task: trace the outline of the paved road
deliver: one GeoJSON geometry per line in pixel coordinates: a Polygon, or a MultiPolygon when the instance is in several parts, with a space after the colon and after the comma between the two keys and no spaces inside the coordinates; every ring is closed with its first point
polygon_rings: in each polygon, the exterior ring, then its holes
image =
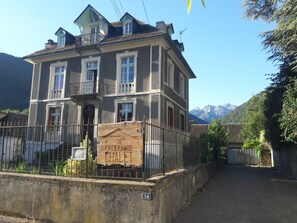
{"type": "Polygon", "coordinates": [[[204,193],[195,197],[190,204],[181,214],[176,222],[183,223],[232,223],[297,223],[297,181],[284,178],[272,169],[241,166],[225,166],[222,170],[217,173],[209,183],[204,193]]]}

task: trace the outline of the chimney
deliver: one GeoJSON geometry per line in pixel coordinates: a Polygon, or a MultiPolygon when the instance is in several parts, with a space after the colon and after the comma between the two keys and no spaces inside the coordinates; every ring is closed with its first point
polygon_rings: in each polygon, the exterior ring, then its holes
{"type": "Polygon", "coordinates": [[[50,38],[46,44],[45,42],[45,47],[46,49],[51,47],[57,44],[51,39],[50,38]]]}
{"type": "Polygon", "coordinates": [[[163,22],[165,21],[159,21],[157,22],[156,23],[156,28],[157,28],[167,33],[167,27],[165,23],[163,22]]]}
{"type": "Polygon", "coordinates": [[[171,24],[165,24],[165,22],[163,21],[158,21],[160,22],[156,22],[156,28],[165,32],[171,37],[171,36],[174,32],[173,26],[172,22],[171,24]]]}
{"type": "Polygon", "coordinates": [[[181,43],[177,40],[173,40],[174,43],[181,53],[182,52],[184,51],[184,47],[183,43],[181,43]]]}

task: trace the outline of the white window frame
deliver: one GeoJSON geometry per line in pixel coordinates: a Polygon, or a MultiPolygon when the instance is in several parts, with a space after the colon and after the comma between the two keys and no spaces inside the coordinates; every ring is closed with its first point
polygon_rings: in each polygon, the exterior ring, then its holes
{"type": "Polygon", "coordinates": [[[99,78],[100,64],[101,58],[99,57],[91,57],[83,59],[81,61],[81,77],[80,82],[84,82],[86,81],[87,73],[87,63],[92,62],[97,62],[97,77],[96,82],[98,82],[99,78]]]}
{"type": "Polygon", "coordinates": [[[124,37],[126,35],[131,35],[133,32],[133,20],[130,18],[128,18],[124,20],[123,23],[123,33],[124,37]]]}
{"type": "Polygon", "coordinates": [[[58,47],[64,47],[65,46],[66,38],[65,34],[61,34],[58,36],[57,43],[58,47]]]}
{"type": "Polygon", "coordinates": [[[88,92],[88,89],[85,88],[88,87],[88,86],[92,88],[93,84],[94,83],[88,83],[90,84],[85,83],[86,81],[87,83],[87,73],[88,69],[87,67],[87,63],[93,62],[97,62],[97,76],[95,81],[96,85],[96,92],[99,92],[99,84],[100,69],[100,65],[101,57],[90,57],[81,60],[81,74],[80,83],[84,83],[86,84],[82,85],[81,86],[80,93],[82,93],[83,94],[88,92]]]}
{"type": "Polygon", "coordinates": [[[185,99],[185,91],[186,87],[184,86],[186,86],[185,82],[186,84],[185,80],[186,80],[184,75],[182,74],[184,73],[180,73],[180,78],[179,83],[180,81],[179,85],[180,83],[179,89],[179,93],[182,98],[185,99]]]}
{"type": "Polygon", "coordinates": [[[65,86],[67,70],[67,66],[68,62],[58,62],[50,65],[50,73],[48,93],[48,99],[51,100],[59,100],[64,98],[65,92],[65,86]],[[61,93],[59,97],[54,97],[52,96],[52,92],[54,89],[55,82],[54,84],[55,78],[55,69],[59,67],[64,67],[64,72],[63,87],[61,91],[61,93]]]}
{"type": "Polygon", "coordinates": [[[167,63],[167,82],[168,86],[172,88],[173,90],[174,86],[174,64],[172,60],[168,58],[167,63]],[[170,68],[171,66],[171,70],[170,68]]]}
{"type": "Polygon", "coordinates": [[[135,121],[136,109],[136,98],[131,98],[133,99],[116,99],[114,103],[115,103],[114,105],[115,109],[114,116],[114,123],[119,123],[117,122],[118,112],[118,106],[119,104],[128,103],[132,103],[133,105],[133,109],[132,120],[130,121],[135,121]]]}
{"type": "Polygon", "coordinates": [[[167,128],[171,130],[173,130],[174,130],[175,125],[174,124],[174,115],[175,111],[174,110],[174,106],[172,102],[167,102],[166,111],[166,116],[167,128]],[[172,129],[171,128],[169,125],[168,118],[169,118],[168,115],[168,109],[169,107],[172,108],[172,113],[173,111],[172,116],[172,129]]]}
{"type": "Polygon", "coordinates": [[[137,72],[137,64],[138,52],[136,51],[131,51],[133,52],[129,52],[121,53],[116,55],[117,67],[116,74],[117,72],[116,89],[116,94],[122,95],[125,94],[134,94],[136,91],[137,72]],[[132,57],[130,56],[134,56],[134,79],[131,91],[130,92],[122,91],[120,87],[121,81],[122,59],[126,57],[132,57]]]}
{"type": "MultiPolygon", "coordinates": [[[[57,108],[57,107],[61,108],[61,114],[59,126],[60,125],[63,123],[64,104],[60,104],[60,103],[58,104],[47,104],[46,107],[46,120],[45,125],[48,126],[49,116],[49,112],[50,108],[57,108]]],[[[45,130],[48,132],[48,129],[45,130]]],[[[62,132],[60,131],[59,131],[57,132],[62,132]]]]}

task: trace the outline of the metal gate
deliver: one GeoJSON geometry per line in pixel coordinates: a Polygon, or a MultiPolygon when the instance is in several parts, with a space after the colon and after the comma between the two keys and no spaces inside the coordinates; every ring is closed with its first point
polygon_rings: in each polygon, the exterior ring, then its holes
{"type": "Polygon", "coordinates": [[[238,164],[255,165],[260,164],[260,160],[258,157],[257,152],[253,149],[228,149],[228,164],[238,164]]]}

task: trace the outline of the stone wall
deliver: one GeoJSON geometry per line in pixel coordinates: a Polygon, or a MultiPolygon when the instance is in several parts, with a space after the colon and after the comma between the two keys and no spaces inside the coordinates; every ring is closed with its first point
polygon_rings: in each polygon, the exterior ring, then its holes
{"type": "Polygon", "coordinates": [[[177,171],[161,176],[153,178],[146,182],[142,182],[95,179],[69,178],[33,175],[30,174],[0,173],[0,195],[1,199],[0,206],[0,212],[13,213],[38,220],[47,220],[50,222],[61,222],[65,223],[70,222],[86,222],[90,223],[95,222],[130,222],[151,222],[158,223],[171,222],[175,220],[179,213],[197,192],[213,175],[216,169],[214,164],[206,164],[206,165],[186,170],[177,171]],[[148,192],[152,194],[152,200],[144,200],[142,196],[143,192],[148,192]]]}

